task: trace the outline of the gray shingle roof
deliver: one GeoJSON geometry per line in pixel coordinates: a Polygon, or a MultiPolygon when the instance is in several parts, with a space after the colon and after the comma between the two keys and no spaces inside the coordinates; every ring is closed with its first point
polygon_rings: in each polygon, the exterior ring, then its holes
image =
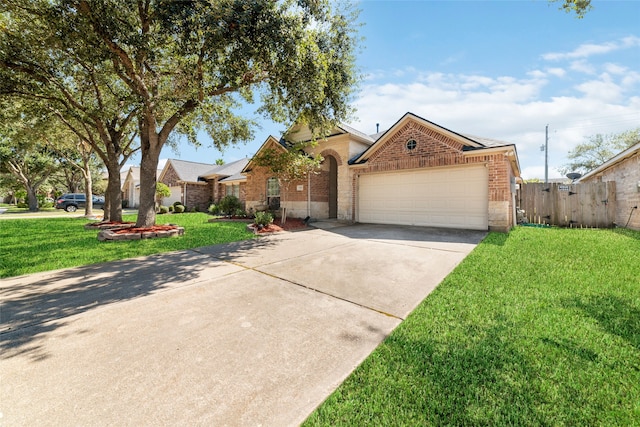
{"type": "Polygon", "coordinates": [[[171,164],[179,178],[179,180],[187,182],[198,182],[198,177],[204,174],[208,171],[212,169],[216,165],[209,164],[186,161],[173,159],[170,159],[171,164]]]}
{"type": "Polygon", "coordinates": [[[375,142],[375,139],[371,136],[364,133],[352,127],[345,124],[339,124],[338,127],[348,133],[359,136],[363,138],[372,142],[375,142]]]}
{"type": "Polygon", "coordinates": [[[481,144],[485,146],[486,147],[497,147],[501,146],[512,145],[512,143],[493,139],[467,134],[461,134],[465,137],[481,144]]]}
{"type": "Polygon", "coordinates": [[[230,176],[223,179],[219,180],[219,182],[228,182],[233,181],[246,180],[246,176],[240,173],[236,173],[236,174],[230,176]]]}
{"type": "Polygon", "coordinates": [[[232,176],[241,172],[248,163],[250,159],[244,158],[227,164],[221,165],[216,165],[205,172],[198,175],[200,176],[206,177],[219,176],[232,176]]]}

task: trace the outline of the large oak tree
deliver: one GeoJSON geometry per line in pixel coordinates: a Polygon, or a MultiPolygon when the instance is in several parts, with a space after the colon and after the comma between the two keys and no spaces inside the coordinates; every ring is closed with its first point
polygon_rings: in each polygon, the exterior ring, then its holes
{"type": "MultiPolygon", "coordinates": [[[[102,111],[121,108],[126,119],[135,111],[141,149],[140,205],[137,226],[147,226],[155,223],[156,171],[161,150],[174,132],[183,133],[194,143],[199,129],[208,132],[217,148],[251,138],[252,121],[235,113],[241,102],[259,102],[258,112],[278,122],[289,123],[297,120],[320,132],[337,121],[345,120],[350,112],[349,101],[356,79],[354,52],[357,46],[353,10],[332,10],[336,3],[325,0],[269,0],[255,1],[233,0],[197,1],[141,0],[124,2],[115,0],[2,0],[6,28],[17,28],[47,36],[33,44],[14,33],[3,32],[1,67],[11,71],[13,81],[27,80],[25,85],[51,87],[49,81],[42,83],[42,74],[28,74],[33,69],[45,64],[52,74],[60,74],[64,86],[68,75],[93,70],[83,91],[75,84],[70,93],[81,94],[94,104],[92,123],[109,121],[102,111]],[[23,50],[35,50],[36,67],[24,66],[27,62],[17,64],[2,50],[11,45],[12,36],[23,50]],[[53,68],[47,66],[61,61],[68,66],[53,68]],[[94,87],[109,89],[97,92],[94,87]]],[[[81,110],[63,93],[59,98],[71,106],[65,111],[81,110]]],[[[75,119],[86,126],[85,112],[81,112],[75,119]]],[[[101,138],[109,130],[96,129],[101,138]]]]}

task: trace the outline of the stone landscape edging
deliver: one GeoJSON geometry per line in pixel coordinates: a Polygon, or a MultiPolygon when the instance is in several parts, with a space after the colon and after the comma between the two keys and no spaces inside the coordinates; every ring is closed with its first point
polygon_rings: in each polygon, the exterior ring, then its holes
{"type": "Polygon", "coordinates": [[[155,238],[162,238],[183,236],[184,232],[184,227],[177,226],[170,230],[148,231],[125,233],[118,234],[115,230],[110,229],[106,230],[102,230],[99,232],[97,237],[99,241],[118,241],[137,240],[155,238]]]}

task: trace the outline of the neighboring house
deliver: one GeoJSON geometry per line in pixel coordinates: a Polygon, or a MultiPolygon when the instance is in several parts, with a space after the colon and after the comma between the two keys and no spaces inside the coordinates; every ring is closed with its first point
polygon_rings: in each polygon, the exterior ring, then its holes
{"type": "MultiPolygon", "coordinates": [[[[320,154],[324,159],[320,172],[310,175],[306,181],[291,184],[285,198],[288,215],[295,217],[330,218],[367,223],[398,224],[469,229],[507,231],[515,225],[515,182],[520,176],[516,145],[457,133],[408,112],[387,131],[370,136],[345,125],[337,126],[331,134],[305,150],[311,155],[320,154]]],[[[250,160],[242,172],[246,177],[246,209],[262,209],[265,205],[278,206],[283,195],[278,181],[267,168],[258,166],[250,160]]],[[[302,142],[311,140],[311,134],[306,127],[295,125],[279,140],[269,136],[256,155],[269,148],[284,150],[288,141],[302,142]]]]}
{"type": "Polygon", "coordinates": [[[222,198],[229,195],[236,196],[244,205],[246,198],[246,177],[240,173],[248,163],[248,159],[244,158],[224,165],[216,165],[200,176],[200,179],[205,179],[211,188],[211,200],[217,202],[222,198]]]}
{"type": "Polygon", "coordinates": [[[615,181],[616,185],[616,215],[615,224],[622,227],[628,227],[633,229],[640,230],[640,142],[639,142],[605,162],[600,166],[584,175],[577,181],[582,183],[615,181]]]}
{"type": "Polygon", "coordinates": [[[206,210],[210,204],[218,201],[227,194],[235,195],[244,202],[244,186],[247,179],[243,176],[239,176],[240,171],[246,166],[248,159],[243,159],[224,165],[220,165],[192,162],[173,159],[169,159],[157,180],[167,185],[171,191],[171,196],[163,200],[163,205],[169,205],[179,201],[188,209],[206,210]]]}
{"type": "Polygon", "coordinates": [[[139,187],[140,181],[140,167],[131,166],[124,174],[124,179],[121,173],[121,184],[123,205],[127,207],[134,208],[139,206],[140,196],[140,191],[139,187]]]}
{"type": "MultiPolygon", "coordinates": [[[[127,171],[121,173],[121,183],[123,204],[130,208],[135,208],[139,207],[140,201],[140,167],[130,166],[127,171]]],[[[161,170],[158,170],[155,177],[158,178],[161,170]]]]}

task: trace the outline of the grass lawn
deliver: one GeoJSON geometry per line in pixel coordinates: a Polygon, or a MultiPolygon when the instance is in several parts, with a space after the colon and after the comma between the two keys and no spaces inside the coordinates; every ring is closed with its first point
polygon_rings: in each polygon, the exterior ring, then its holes
{"type": "Polygon", "coordinates": [[[519,227],[508,234],[490,234],[442,283],[305,422],[306,426],[353,426],[376,425],[386,426],[503,425],[528,426],[623,426],[640,425],[640,233],[626,230],[586,230],[525,228],[519,227]]]}
{"type": "MultiPolygon", "coordinates": [[[[157,215],[157,224],[172,223],[179,224],[185,228],[185,233],[182,237],[113,242],[99,242],[96,237],[98,232],[85,230],[83,226],[89,221],[84,218],[5,219],[0,221],[0,277],[6,277],[77,266],[197,247],[242,240],[252,238],[253,234],[246,232],[246,223],[230,222],[208,223],[209,215],[202,213],[186,213],[170,215],[157,215]]],[[[126,216],[122,218],[126,221],[135,221],[135,216],[126,216]]]]}

